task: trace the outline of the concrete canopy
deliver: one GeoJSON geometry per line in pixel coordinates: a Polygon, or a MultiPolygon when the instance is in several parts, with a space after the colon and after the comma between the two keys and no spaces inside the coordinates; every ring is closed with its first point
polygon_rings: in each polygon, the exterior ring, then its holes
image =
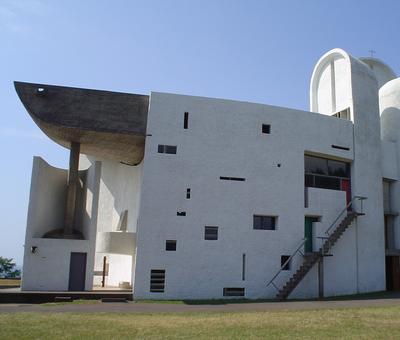
{"type": "Polygon", "coordinates": [[[102,158],[110,159],[133,165],[140,163],[143,158],[149,101],[149,96],[96,90],[20,82],[14,82],[16,92],[29,114],[42,131],[50,138],[66,148],[70,148],[71,142],[81,143],[81,152],[87,154],[102,158]]]}

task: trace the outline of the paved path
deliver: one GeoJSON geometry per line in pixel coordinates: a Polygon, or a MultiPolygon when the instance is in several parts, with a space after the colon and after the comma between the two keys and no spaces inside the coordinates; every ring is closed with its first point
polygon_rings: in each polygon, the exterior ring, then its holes
{"type": "Polygon", "coordinates": [[[35,304],[0,304],[0,313],[27,312],[42,312],[46,313],[63,312],[88,313],[99,312],[143,313],[157,313],[162,312],[166,313],[173,312],[235,312],[258,311],[298,310],[345,308],[378,307],[391,306],[400,306],[400,298],[385,298],[383,299],[349,300],[335,301],[309,301],[277,302],[243,303],[233,304],[205,305],[176,304],[170,303],[142,303],[138,302],[118,303],[69,304],[47,306],[35,304]]]}

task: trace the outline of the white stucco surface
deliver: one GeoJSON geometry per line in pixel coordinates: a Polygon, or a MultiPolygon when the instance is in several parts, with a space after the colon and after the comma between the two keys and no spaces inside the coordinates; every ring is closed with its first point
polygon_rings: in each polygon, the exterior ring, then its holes
{"type": "Polygon", "coordinates": [[[85,182],[83,188],[82,202],[83,206],[80,208],[82,215],[79,221],[79,228],[84,236],[85,240],[49,239],[42,238],[44,233],[53,229],[63,227],[67,176],[67,171],[52,167],[39,157],[34,157],[31,187],[30,204],[28,212],[27,227],[24,249],[24,262],[22,284],[22,290],[55,290],[64,291],[68,290],[70,263],[71,252],[79,252],[87,254],[85,281],[85,289],[92,290],[95,242],[97,219],[97,207],[100,172],[99,163],[95,161],[86,171],[85,182]],[[36,247],[36,251],[32,252],[31,247],[36,247]]]}
{"type": "MultiPolygon", "coordinates": [[[[148,138],[144,162],[142,200],[138,231],[138,244],[135,289],[134,295],[139,298],[160,298],[160,294],[149,292],[150,269],[166,268],[167,285],[163,298],[221,298],[223,287],[245,287],[248,298],[271,297],[275,294],[274,287],[266,288],[266,284],[280,267],[280,256],[290,254],[304,236],[304,152],[351,160],[353,156],[353,130],[351,122],[312,113],[264,105],[186,96],[157,93],[152,93],[148,127],[148,132],[152,137],[148,138]],[[253,214],[278,216],[277,231],[253,230],[252,223],[253,214]],[[204,229],[206,225],[219,226],[219,239],[215,241],[204,241],[204,229]],[[157,154],[157,144],[177,145],[177,155],[157,154]],[[165,242],[169,239],[177,239],[177,252],[165,252],[165,242]],[[185,111],[190,112],[189,130],[182,129],[182,116],[185,111]],[[245,177],[246,182],[221,181],[220,176],[245,177]],[[246,281],[242,280],[242,254],[246,254],[246,281]],[[271,124],[271,135],[261,134],[261,124],[271,124]],[[332,143],[349,147],[349,151],[334,149],[332,143]],[[192,196],[188,201],[185,196],[186,188],[191,188],[192,196]],[[176,211],[186,211],[187,217],[177,216],[176,211]]],[[[305,294],[309,296],[315,294],[311,287],[305,294]]]]}
{"type": "MultiPolygon", "coordinates": [[[[200,299],[223,298],[223,288],[245,288],[245,298],[273,298],[276,293],[275,287],[266,285],[280,268],[282,255],[291,255],[304,237],[305,216],[320,217],[313,225],[314,252],[320,248],[322,236],[346,205],[345,191],[309,188],[305,196],[304,154],[348,162],[351,170],[351,195],[364,196],[363,213],[351,224],[332,249],[332,256],[324,258],[324,296],[371,292],[385,289],[385,256],[383,190],[382,179],[386,180],[386,210],[391,208],[394,237],[391,244],[400,249],[400,222],[395,213],[400,211],[400,190],[399,179],[400,84],[386,64],[370,58],[357,59],[340,49],[335,49],[322,56],[314,68],[310,85],[310,112],[254,103],[153,92],[150,98],[144,160],[137,166],[128,166],[115,161],[81,156],[81,169],[87,171],[83,188],[84,209],[81,223],[85,241],[40,239],[44,232],[62,223],[63,199],[67,174],[65,170],[53,168],[37,157],[34,161],[25,250],[23,289],[68,289],[69,254],[73,251],[88,252],[86,289],[100,283],[99,273],[93,280],[94,271],[101,272],[104,255],[110,267],[105,285],[117,287],[121,282],[130,282],[134,287],[134,297],[140,299],[200,299]],[[161,293],[150,293],[150,273],[153,268],[166,270],[165,291],[161,293]],[[253,215],[276,216],[276,230],[253,230],[253,215]],[[204,226],[218,226],[218,240],[204,240],[204,226]],[[177,146],[177,154],[158,153],[158,145],[177,146]],[[116,230],[127,210],[127,232],[116,230]],[[176,251],[166,251],[166,240],[176,240],[176,251]],[[335,113],[348,109],[349,119],[331,117],[335,113]],[[270,124],[270,134],[262,133],[262,124],[270,124]],[[34,254],[26,250],[35,244],[40,251],[34,254]],[[221,176],[245,179],[241,181],[221,180],[221,176]],[[189,114],[187,130],[183,125],[185,111],[189,114]],[[185,212],[186,216],[178,216],[177,212],[185,212]],[[190,198],[185,197],[190,188],[190,198]]],[[[316,297],[318,293],[318,273],[315,265],[289,297],[316,297]]],[[[297,254],[292,261],[290,270],[282,272],[274,283],[281,287],[301,265],[302,257],[297,254]]]]}

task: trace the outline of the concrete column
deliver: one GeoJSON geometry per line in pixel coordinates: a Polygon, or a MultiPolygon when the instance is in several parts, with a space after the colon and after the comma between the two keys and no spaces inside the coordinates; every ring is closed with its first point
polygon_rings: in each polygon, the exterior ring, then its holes
{"type": "Polygon", "coordinates": [[[74,219],[76,204],[76,194],[78,185],[79,177],[78,173],[79,163],[80,147],[80,143],[75,142],[71,142],[70,152],[69,167],[68,177],[67,192],[66,206],[64,220],[64,234],[69,235],[73,235],[74,225],[74,219]]]}

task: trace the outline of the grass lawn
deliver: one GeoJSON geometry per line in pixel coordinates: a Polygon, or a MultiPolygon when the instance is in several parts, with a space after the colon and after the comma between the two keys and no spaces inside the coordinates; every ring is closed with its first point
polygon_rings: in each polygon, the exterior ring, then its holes
{"type": "Polygon", "coordinates": [[[252,337],[256,338],[342,338],[391,339],[400,338],[400,307],[386,307],[380,308],[342,309],[323,310],[228,313],[174,313],[164,314],[90,313],[6,313],[0,314],[0,339],[57,339],[61,338],[90,339],[149,338],[153,339],[192,338],[218,338],[235,339],[252,337]]]}
{"type": "Polygon", "coordinates": [[[77,300],[61,302],[53,302],[41,303],[40,306],[45,307],[50,307],[55,306],[77,304],[77,305],[88,304],[96,304],[101,303],[101,300],[90,299],[84,300],[86,299],[77,299],[77,300]]]}
{"type": "Polygon", "coordinates": [[[0,287],[3,286],[20,286],[21,282],[21,280],[19,279],[0,279],[0,287]]]}

